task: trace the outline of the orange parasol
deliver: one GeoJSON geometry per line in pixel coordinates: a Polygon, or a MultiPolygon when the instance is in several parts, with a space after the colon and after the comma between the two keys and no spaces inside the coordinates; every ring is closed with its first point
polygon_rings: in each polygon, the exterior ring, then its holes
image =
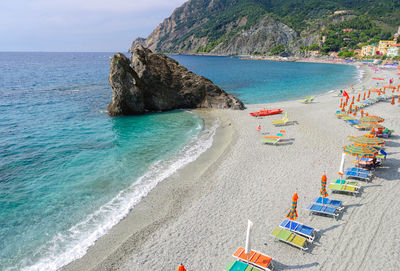
{"type": "Polygon", "coordinates": [[[366,97],[366,92],[364,92],[363,97],[363,101],[365,101],[366,97]]]}
{"type": "Polygon", "coordinates": [[[393,95],[391,103],[393,105],[395,105],[395,97],[393,95]]]}
{"type": "Polygon", "coordinates": [[[372,158],[378,155],[378,151],[374,148],[367,145],[353,144],[343,147],[344,153],[349,154],[353,156],[360,157],[372,158]]]}
{"type": "Polygon", "coordinates": [[[357,102],[360,102],[360,95],[362,94],[359,93],[357,98],[357,102]]]}
{"type": "Polygon", "coordinates": [[[326,190],[327,176],[324,174],[323,173],[321,180],[321,184],[320,195],[323,197],[328,197],[328,194],[326,190]]]}
{"type": "Polygon", "coordinates": [[[352,104],[354,104],[355,98],[355,96],[352,96],[352,104]]]}
{"type": "Polygon", "coordinates": [[[292,202],[291,207],[289,211],[286,216],[288,218],[291,220],[295,220],[298,216],[297,211],[297,202],[298,196],[295,192],[292,198],[292,202]]]}
{"type": "Polygon", "coordinates": [[[178,271],[186,271],[185,266],[184,268],[183,264],[180,264],[177,270],[178,271]]]}
{"type": "Polygon", "coordinates": [[[371,98],[370,97],[371,90],[368,90],[368,94],[367,98],[371,98]]]}

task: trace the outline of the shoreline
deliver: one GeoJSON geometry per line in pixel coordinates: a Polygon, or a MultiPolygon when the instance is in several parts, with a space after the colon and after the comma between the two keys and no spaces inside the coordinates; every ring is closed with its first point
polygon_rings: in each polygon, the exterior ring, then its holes
{"type": "Polygon", "coordinates": [[[191,111],[203,119],[205,127],[210,127],[217,120],[221,121],[214,136],[212,146],[203,153],[194,161],[181,168],[171,176],[162,181],[153,189],[131,210],[127,216],[116,225],[108,232],[97,240],[94,245],[90,247],[84,256],[62,267],[61,270],[108,270],[113,269],[113,263],[122,260],[132,252],[139,252],[141,245],[148,239],[144,235],[148,235],[167,225],[172,220],[180,215],[185,208],[185,204],[188,204],[198,196],[193,187],[200,189],[204,188],[205,183],[195,183],[199,178],[214,166],[213,164],[220,159],[223,154],[228,150],[235,141],[234,137],[235,131],[231,125],[230,118],[218,111],[214,111],[207,109],[196,109],[191,111]]]}
{"type": "MultiPolygon", "coordinates": [[[[178,232],[175,227],[184,227],[180,221],[188,216],[195,220],[194,210],[200,211],[203,206],[204,199],[209,197],[215,199],[215,186],[226,186],[227,181],[217,180],[219,175],[225,175],[228,157],[232,156],[242,144],[237,147],[238,141],[244,141],[243,136],[238,129],[242,129],[235,117],[242,116],[263,105],[245,105],[249,108],[241,112],[233,112],[221,110],[193,110],[204,119],[206,125],[219,117],[221,124],[217,130],[211,147],[204,152],[198,159],[179,170],[172,176],[159,183],[146,197],[141,200],[129,214],[91,247],[84,256],[63,267],[62,270],[137,270],[130,268],[134,267],[138,268],[150,264],[145,254],[153,255],[150,249],[154,246],[158,248],[153,254],[162,247],[180,251],[182,255],[172,255],[166,250],[159,251],[163,258],[162,266],[173,267],[172,261],[177,266],[180,262],[205,267],[199,263],[199,259],[193,263],[189,255],[197,255],[196,249],[187,247],[191,244],[184,240],[170,241],[175,245],[167,244],[160,244],[160,239],[166,242],[165,235],[167,231],[170,239],[178,232]],[[189,251],[186,254],[178,248],[176,242],[185,244],[189,251]]],[[[231,242],[226,240],[226,232],[223,239],[223,250],[217,252],[223,255],[223,262],[217,265],[223,267],[230,259],[233,252],[229,250],[231,242]]],[[[273,103],[272,106],[281,105],[292,115],[292,111],[305,106],[295,100],[273,103]]],[[[354,89],[358,89],[364,85],[371,84],[372,73],[367,69],[360,83],[355,84],[354,89]]],[[[245,224],[237,226],[231,239],[240,240],[240,245],[244,244],[243,232],[245,224]],[[239,233],[235,232],[239,228],[239,233]]],[[[332,90],[317,95],[317,104],[319,99],[332,103],[332,90]]],[[[269,251],[270,245],[265,247],[256,242],[259,246],[254,248],[265,252],[276,259],[277,255],[269,251]]],[[[308,129],[312,129],[314,125],[304,118],[306,128],[300,127],[301,132],[309,133],[308,129]]],[[[254,127],[261,120],[253,118],[247,121],[254,127]]],[[[188,265],[188,270],[216,270],[215,266],[204,269],[194,269],[188,265]]],[[[189,226],[182,232],[186,237],[193,229],[189,226]]],[[[205,218],[214,214],[206,212],[199,217],[205,218]]],[[[257,136],[257,132],[249,131],[245,135],[257,136]]],[[[324,170],[331,169],[332,165],[326,165],[324,170]]],[[[249,168],[244,167],[244,171],[251,173],[249,168]]],[[[199,234],[201,239],[205,238],[204,233],[199,234]]],[[[218,237],[214,237],[210,240],[214,243],[218,237]]],[[[196,238],[190,237],[200,243],[204,243],[196,238]]],[[[251,220],[261,223],[256,217],[251,220]]],[[[291,144],[282,148],[289,149],[291,144]]],[[[283,245],[277,244],[273,246],[280,246],[284,249],[283,245]]],[[[311,270],[317,265],[310,265],[311,270]]],[[[268,184],[277,186],[276,182],[268,184]]],[[[296,260],[302,259],[295,255],[296,260]]],[[[261,172],[256,171],[256,177],[261,172]]],[[[294,125],[290,130],[298,127],[294,125]]],[[[265,227],[272,231],[272,227],[265,227]]],[[[343,143],[347,140],[338,140],[343,143]]],[[[293,144],[297,143],[296,137],[293,144]]],[[[326,163],[330,160],[323,159],[326,163]]],[[[276,204],[274,209],[279,209],[276,204]]],[[[323,174],[317,171],[317,175],[323,174]]],[[[207,264],[213,261],[207,260],[207,264]]],[[[195,227],[192,221],[191,226],[195,227]]],[[[273,163],[278,167],[278,163],[273,163]]],[[[213,227],[207,223],[208,227],[213,227]]],[[[338,167],[335,163],[334,168],[338,167]]],[[[226,218],[222,219],[226,222],[226,218]]]]}

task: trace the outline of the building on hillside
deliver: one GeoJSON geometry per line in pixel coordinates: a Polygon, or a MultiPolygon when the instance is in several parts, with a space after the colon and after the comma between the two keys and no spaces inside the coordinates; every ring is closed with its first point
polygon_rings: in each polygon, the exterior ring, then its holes
{"type": "Polygon", "coordinates": [[[380,52],[376,54],[380,55],[386,55],[388,49],[392,46],[396,44],[396,41],[392,40],[381,40],[379,43],[378,48],[378,52],[380,52]]]}
{"type": "Polygon", "coordinates": [[[387,50],[386,56],[387,55],[389,57],[395,57],[400,56],[400,44],[396,44],[392,46],[387,50]]]}
{"type": "Polygon", "coordinates": [[[361,56],[361,49],[355,49],[354,51],[354,55],[357,56],[361,56]]]}
{"type": "Polygon", "coordinates": [[[397,33],[394,34],[394,41],[397,41],[400,35],[400,25],[397,32],[397,33]]]}
{"type": "Polygon", "coordinates": [[[372,44],[372,45],[363,46],[361,50],[361,56],[365,57],[369,56],[373,56],[377,54],[378,48],[378,47],[374,45],[376,44],[372,44]]]}
{"type": "Polygon", "coordinates": [[[346,28],[348,29],[342,29],[342,32],[347,33],[349,33],[353,31],[355,29],[351,28],[346,28]]]}
{"type": "Polygon", "coordinates": [[[341,11],[336,11],[335,10],[334,15],[345,14],[349,11],[345,10],[339,10],[341,11]]]}

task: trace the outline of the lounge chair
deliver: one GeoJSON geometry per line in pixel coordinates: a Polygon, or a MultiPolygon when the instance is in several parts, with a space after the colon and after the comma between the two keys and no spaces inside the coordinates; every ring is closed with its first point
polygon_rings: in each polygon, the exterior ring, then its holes
{"type": "Polygon", "coordinates": [[[285,130],[281,130],[276,136],[265,136],[264,139],[275,139],[283,137],[286,132],[285,130]]]}
{"type": "Polygon", "coordinates": [[[355,118],[351,116],[345,116],[341,117],[341,119],[346,121],[351,120],[355,120],[355,118]]]}
{"type": "Polygon", "coordinates": [[[289,121],[287,115],[287,114],[285,111],[284,117],[282,119],[278,120],[274,120],[273,119],[272,124],[277,126],[278,125],[284,125],[289,121]]]}
{"type": "MultiPolygon", "coordinates": [[[[235,253],[233,255],[235,258],[242,262],[244,262],[257,269],[248,269],[251,270],[264,270],[268,271],[273,270],[274,266],[273,267],[272,257],[253,250],[250,251],[249,255],[245,254],[245,250],[243,247],[239,247],[235,253]]],[[[248,271],[247,268],[246,271],[248,271]]]]}
{"type": "Polygon", "coordinates": [[[346,177],[358,179],[366,181],[370,181],[372,179],[372,175],[371,175],[369,170],[362,170],[364,171],[356,170],[359,168],[348,168],[350,169],[346,169],[344,173],[345,173],[346,177]]]}
{"type": "Polygon", "coordinates": [[[355,186],[359,183],[343,180],[337,180],[333,183],[329,184],[328,188],[329,188],[334,192],[338,192],[349,193],[355,195],[359,193],[360,186],[355,186]]]}
{"type": "Polygon", "coordinates": [[[284,130],[281,130],[281,133],[278,133],[277,136],[267,136],[262,139],[262,142],[268,144],[273,144],[273,145],[279,142],[283,136],[284,136],[285,132],[284,130]]]}
{"type": "Polygon", "coordinates": [[[279,226],[281,228],[288,230],[304,237],[310,242],[312,243],[314,241],[315,235],[316,230],[313,228],[305,225],[298,222],[288,220],[284,220],[279,226]]]}
{"type": "Polygon", "coordinates": [[[305,103],[311,102],[312,101],[311,98],[313,99],[315,97],[307,96],[306,97],[306,98],[302,100],[300,100],[300,102],[305,103]]]}
{"type": "Polygon", "coordinates": [[[343,207],[335,207],[321,204],[315,203],[311,203],[313,204],[308,205],[306,209],[307,210],[309,210],[310,214],[321,214],[331,216],[337,219],[343,209],[343,207]]]}
{"type": "Polygon", "coordinates": [[[381,148],[380,153],[376,156],[377,160],[378,158],[382,160],[385,160],[387,156],[387,153],[383,150],[381,148]]]}
{"type": "Polygon", "coordinates": [[[350,119],[345,121],[351,125],[355,125],[360,124],[360,121],[355,119],[350,119]]]}
{"type": "Polygon", "coordinates": [[[326,197],[318,197],[313,200],[314,203],[320,204],[336,208],[342,208],[342,201],[338,200],[333,200],[326,197]]]}
{"type": "Polygon", "coordinates": [[[281,228],[277,228],[271,233],[271,237],[272,236],[278,240],[304,250],[305,250],[309,249],[306,247],[307,243],[307,239],[297,234],[281,228]]]}
{"type": "Polygon", "coordinates": [[[250,265],[244,262],[238,261],[231,261],[225,268],[224,270],[227,271],[261,271],[261,270],[250,265]]]}

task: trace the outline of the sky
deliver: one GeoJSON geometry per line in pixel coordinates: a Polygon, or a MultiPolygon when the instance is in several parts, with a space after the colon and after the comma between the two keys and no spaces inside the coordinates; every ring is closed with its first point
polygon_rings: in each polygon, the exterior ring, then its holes
{"type": "Polygon", "coordinates": [[[0,0],[0,51],[41,51],[64,52],[112,52],[119,51],[126,52],[134,39],[138,37],[147,37],[158,24],[171,15],[174,10],[188,0],[0,0]]]}

